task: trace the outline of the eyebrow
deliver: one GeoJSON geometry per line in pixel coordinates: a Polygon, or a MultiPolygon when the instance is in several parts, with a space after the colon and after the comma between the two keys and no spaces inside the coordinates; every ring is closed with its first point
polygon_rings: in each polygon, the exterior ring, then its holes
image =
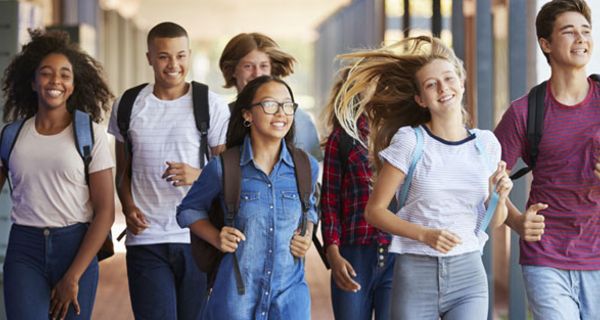
{"type": "MultiPolygon", "coordinates": [[[[559,31],[563,31],[563,30],[571,28],[575,28],[575,25],[571,24],[567,25],[566,25],[560,28],[559,31]]],[[[581,27],[589,29],[591,29],[590,25],[586,24],[582,24],[584,25],[581,25],[581,27]]]]}

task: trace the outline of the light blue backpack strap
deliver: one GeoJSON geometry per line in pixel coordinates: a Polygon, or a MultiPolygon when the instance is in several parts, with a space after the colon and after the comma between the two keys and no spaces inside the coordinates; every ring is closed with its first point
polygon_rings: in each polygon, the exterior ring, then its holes
{"type": "Polygon", "coordinates": [[[398,209],[403,207],[406,201],[411,182],[413,177],[416,166],[421,157],[422,157],[424,144],[423,132],[420,126],[413,128],[416,136],[416,144],[412,156],[411,163],[409,167],[408,173],[406,174],[404,182],[401,188],[400,194],[398,200],[398,209]]]}
{"type": "Polygon", "coordinates": [[[75,110],[73,117],[73,123],[74,133],[77,150],[82,159],[84,163],[85,170],[86,182],[88,181],[89,169],[89,165],[91,161],[91,155],[94,143],[93,129],[92,125],[92,121],[90,115],[84,112],[79,110],[75,110]]]}
{"type": "Polygon", "coordinates": [[[12,193],[12,184],[10,180],[9,171],[9,159],[18,136],[21,129],[26,119],[20,119],[6,125],[2,130],[0,141],[0,158],[2,162],[3,171],[7,180],[9,184],[9,187],[12,193]]]}
{"type": "MultiPolygon", "coordinates": [[[[476,231],[476,233],[481,230],[485,231],[487,228],[494,214],[496,208],[498,204],[499,196],[496,191],[492,191],[492,193],[489,200],[487,209],[483,219],[480,224],[476,231]]],[[[482,144],[480,139],[477,136],[475,140],[475,145],[478,151],[481,155],[486,166],[493,172],[495,166],[490,160],[488,154],[482,144]]],[[[492,189],[495,190],[495,185],[492,189]]]]}

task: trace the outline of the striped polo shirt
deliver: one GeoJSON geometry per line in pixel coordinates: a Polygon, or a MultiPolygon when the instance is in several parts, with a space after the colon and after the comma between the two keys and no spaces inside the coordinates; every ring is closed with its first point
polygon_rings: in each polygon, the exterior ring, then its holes
{"type": "MultiPolygon", "coordinates": [[[[554,98],[548,84],[545,101],[545,114],[543,135],[540,145],[536,166],[533,170],[533,178],[527,206],[539,202],[548,204],[548,208],[540,212],[545,218],[545,230],[540,242],[520,242],[520,263],[524,265],[537,265],[569,270],[600,270],[600,181],[594,174],[595,156],[600,156],[600,85],[590,80],[590,91],[583,101],[576,105],[568,106],[562,104],[554,98]]],[[[502,158],[511,169],[520,156],[527,164],[529,157],[529,148],[526,136],[527,124],[527,95],[512,103],[495,130],[503,151],[502,158]]]]}
{"type": "MultiPolygon", "coordinates": [[[[461,237],[462,243],[445,254],[438,251],[421,242],[404,237],[393,236],[389,251],[400,254],[406,253],[432,256],[452,256],[475,251],[481,251],[489,235],[478,229],[486,210],[484,203],[488,196],[488,180],[500,159],[500,145],[491,131],[473,129],[468,137],[460,141],[447,141],[432,134],[425,126],[421,126],[424,133],[423,155],[416,166],[405,205],[395,214],[404,220],[430,228],[447,230],[461,237]],[[476,139],[486,154],[484,157],[476,146],[476,139]]],[[[403,172],[407,173],[416,143],[416,138],[413,128],[407,126],[399,128],[388,147],[378,154],[381,158],[403,172]]]]}

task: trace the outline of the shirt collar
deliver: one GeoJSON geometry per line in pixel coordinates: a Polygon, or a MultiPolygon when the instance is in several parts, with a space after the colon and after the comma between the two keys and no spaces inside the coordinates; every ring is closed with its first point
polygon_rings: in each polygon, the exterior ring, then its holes
{"type": "MultiPolygon", "coordinates": [[[[250,135],[249,134],[245,136],[240,159],[240,165],[242,166],[246,165],[253,160],[253,154],[250,135]]],[[[292,157],[286,146],[286,142],[283,138],[281,144],[281,149],[278,162],[282,161],[291,167],[294,167],[294,165],[292,157]]]]}

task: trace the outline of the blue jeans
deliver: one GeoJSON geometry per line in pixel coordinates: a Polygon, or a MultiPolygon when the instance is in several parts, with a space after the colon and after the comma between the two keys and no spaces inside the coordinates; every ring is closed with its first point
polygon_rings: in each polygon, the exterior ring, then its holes
{"type": "Polygon", "coordinates": [[[522,269],[529,305],[535,319],[553,320],[600,319],[600,271],[563,270],[554,268],[539,266],[523,265],[522,269]]]}
{"type": "Polygon", "coordinates": [[[181,243],[160,244],[128,246],[126,255],[129,289],[133,311],[136,319],[158,319],[162,320],[173,319],[195,320],[200,318],[202,310],[207,298],[206,275],[199,271],[193,260],[190,245],[181,243]]]}
{"type": "Polygon", "coordinates": [[[387,252],[387,248],[380,248],[375,244],[366,246],[356,245],[348,245],[340,246],[340,253],[353,267],[357,275],[353,280],[360,284],[361,290],[355,293],[346,291],[338,288],[332,277],[331,284],[332,301],[334,313],[336,319],[345,319],[370,320],[375,312],[375,319],[380,320],[386,320],[390,318],[390,297],[392,285],[393,268],[395,255],[387,252]]]}
{"type": "MultiPolygon", "coordinates": [[[[52,288],[58,283],[73,261],[88,229],[88,225],[80,223],[61,228],[40,228],[12,225],[4,265],[4,294],[7,319],[49,319],[50,297],[52,288]]],[[[94,303],[98,278],[98,264],[95,257],[79,280],[78,302],[80,306],[81,314],[77,317],[72,306],[68,310],[66,319],[90,319],[94,303]]]]}
{"type": "Polygon", "coordinates": [[[454,256],[442,257],[435,257],[422,255],[402,254],[396,256],[392,294],[392,319],[415,320],[477,320],[487,319],[488,311],[488,291],[486,275],[479,251],[454,256]]]}

